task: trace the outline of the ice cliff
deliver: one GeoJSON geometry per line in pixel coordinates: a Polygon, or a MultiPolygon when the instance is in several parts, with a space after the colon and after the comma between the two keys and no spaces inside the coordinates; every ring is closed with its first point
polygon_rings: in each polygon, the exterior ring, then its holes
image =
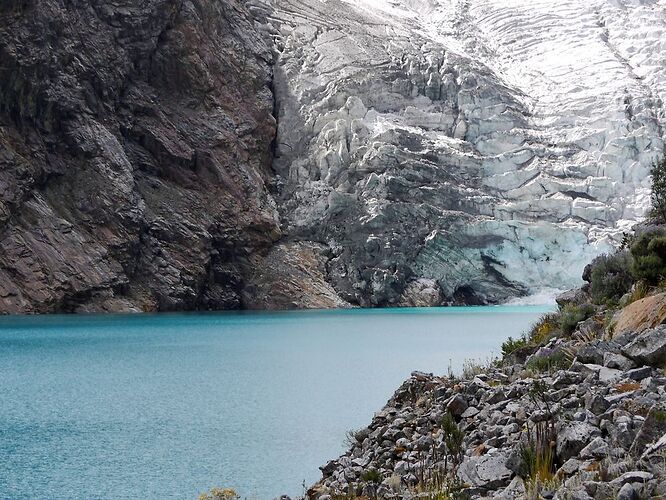
{"type": "Polygon", "coordinates": [[[656,1],[376,0],[275,0],[266,17],[279,53],[275,68],[278,130],[274,168],[279,178],[281,211],[286,232],[293,238],[316,240],[330,247],[329,280],[345,300],[363,305],[434,304],[450,299],[466,302],[498,301],[544,288],[566,288],[577,284],[584,265],[596,254],[609,250],[633,222],[644,216],[649,204],[649,167],[663,149],[666,90],[666,1],[656,1]]]}

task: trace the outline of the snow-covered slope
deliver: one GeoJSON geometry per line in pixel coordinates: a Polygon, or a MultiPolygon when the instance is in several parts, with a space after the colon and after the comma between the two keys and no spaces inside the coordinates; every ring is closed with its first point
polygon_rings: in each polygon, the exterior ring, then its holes
{"type": "Polygon", "coordinates": [[[666,0],[549,0],[274,0],[265,27],[274,33],[279,56],[274,85],[278,103],[278,134],[274,167],[279,175],[283,220],[290,238],[323,242],[329,247],[328,277],[342,298],[361,305],[434,304],[453,299],[496,301],[546,288],[566,288],[576,284],[586,261],[612,247],[621,233],[644,215],[649,203],[649,166],[662,153],[666,115],[666,0]]]}

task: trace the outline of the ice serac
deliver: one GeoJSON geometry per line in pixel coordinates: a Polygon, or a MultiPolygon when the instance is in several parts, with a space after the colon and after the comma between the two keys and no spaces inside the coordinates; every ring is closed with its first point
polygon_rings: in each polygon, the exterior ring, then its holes
{"type": "Polygon", "coordinates": [[[273,56],[269,39],[255,25],[254,17],[244,3],[233,0],[12,0],[0,2],[0,313],[240,308],[244,281],[281,233],[277,211],[267,186],[272,180],[271,143],[276,133],[271,88],[273,56]]]}
{"type": "Polygon", "coordinates": [[[273,166],[277,175],[284,230],[293,238],[329,246],[328,278],[344,300],[365,306],[424,303],[433,301],[494,302],[547,287],[566,288],[576,285],[586,261],[613,246],[620,235],[647,212],[649,197],[649,166],[662,152],[666,118],[666,1],[615,0],[567,1],[499,0],[274,0],[268,19],[279,54],[275,69],[278,129],[273,166]]]}

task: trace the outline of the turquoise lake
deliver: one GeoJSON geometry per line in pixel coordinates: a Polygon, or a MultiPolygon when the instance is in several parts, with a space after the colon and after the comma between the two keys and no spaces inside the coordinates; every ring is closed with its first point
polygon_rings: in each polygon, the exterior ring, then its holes
{"type": "Polygon", "coordinates": [[[213,486],[234,487],[244,498],[271,499],[281,494],[298,495],[321,476],[318,467],[344,451],[345,430],[365,426],[412,370],[446,374],[450,365],[458,373],[465,359],[488,359],[509,335],[517,336],[550,308],[537,306],[502,306],[494,307],[254,313],[15,317],[0,317],[0,499],[193,499],[213,486]]]}

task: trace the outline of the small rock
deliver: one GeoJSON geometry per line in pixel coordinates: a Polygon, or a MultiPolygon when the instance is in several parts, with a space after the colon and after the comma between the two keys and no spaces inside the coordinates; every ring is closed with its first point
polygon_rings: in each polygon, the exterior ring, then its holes
{"type": "Polygon", "coordinates": [[[628,483],[622,486],[619,491],[616,497],[616,500],[639,500],[639,496],[637,492],[634,488],[632,484],[628,483]]]}
{"type": "Polygon", "coordinates": [[[461,414],[462,419],[463,418],[469,418],[473,417],[479,413],[479,411],[476,407],[470,406],[461,414]]]}
{"type": "Polygon", "coordinates": [[[590,411],[596,415],[599,415],[605,412],[610,406],[610,402],[605,398],[599,394],[593,394],[589,393],[585,398],[585,407],[590,411]]]}
{"type": "Polygon", "coordinates": [[[636,364],[630,359],[626,357],[621,354],[609,352],[604,352],[604,358],[603,365],[609,368],[624,370],[629,370],[636,367],[636,364]]]}
{"type": "Polygon", "coordinates": [[[605,457],[609,455],[610,449],[607,443],[600,437],[596,437],[586,446],[580,451],[580,458],[601,458],[605,457]]]}
{"type": "Polygon", "coordinates": [[[463,396],[458,393],[447,402],[446,406],[446,410],[451,413],[455,417],[460,417],[468,407],[467,402],[463,396]]]}
{"type": "Polygon", "coordinates": [[[644,471],[630,471],[623,474],[619,477],[612,480],[610,483],[617,486],[633,483],[644,483],[650,481],[654,476],[652,473],[644,471]]]}
{"type": "Polygon", "coordinates": [[[648,366],[645,366],[638,368],[627,371],[626,374],[627,377],[633,380],[639,381],[644,379],[650,376],[652,372],[652,368],[648,366]]]}

